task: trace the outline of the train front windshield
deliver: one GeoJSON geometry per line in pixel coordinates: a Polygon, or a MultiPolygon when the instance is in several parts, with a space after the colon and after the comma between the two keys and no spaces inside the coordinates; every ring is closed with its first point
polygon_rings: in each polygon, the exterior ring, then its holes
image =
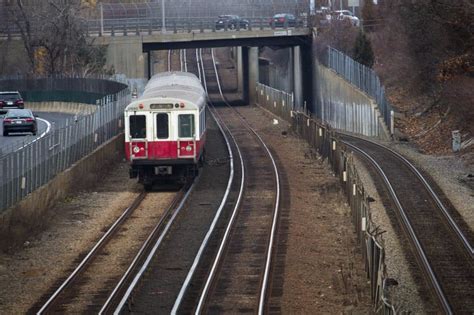
{"type": "Polygon", "coordinates": [[[178,121],[179,123],[179,137],[182,138],[191,138],[195,136],[194,115],[192,114],[181,114],[178,121]]]}
{"type": "Polygon", "coordinates": [[[130,134],[131,138],[143,139],[146,138],[146,116],[144,115],[133,115],[129,117],[130,134]]]}

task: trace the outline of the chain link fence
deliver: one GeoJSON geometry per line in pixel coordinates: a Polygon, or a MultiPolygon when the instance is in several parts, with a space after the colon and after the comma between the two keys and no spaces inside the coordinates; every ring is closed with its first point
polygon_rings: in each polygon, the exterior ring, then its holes
{"type": "Polygon", "coordinates": [[[371,219],[371,213],[368,195],[359,176],[350,151],[338,138],[337,133],[327,125],[311,117],[304,112],[296,111],[293,103],[288,104],[289,94],[258,83],[257,88],[257,104],[292,124],[292,128],[315,149],[319,152],[322,157],[327,159],[336,175],[340,181],[347,197],[351,210],[351,218],[356,229],[357,239],[362,251],[365,262],[367,274],[371,285],[371,296],[376,314],[394,314],[399,312],[400,306],[396,306],[391,300],[389,292],[390,290],[385,261],[384,241],[377,228],[371,219]]]}
{"type": "Polygon", "coordinates": [[[167,18],[215,18],[219,15],[227,14],[238,15],[247,18],[265,16],[271,16],[278,13],[291,13],[297,16],[301,16],[309,12],[309,1],[305,0],[276,0],[272,1],[262,0],[249,0],[237,2],[233,0],[223,0],[219,1],[219,5],[212,1],[206,0],[161,0],[151,2],[147,1],[140,3],[125,3],[120,1],[113,3],[100,3],[91,10],[91,16],[101,17],[105,19],[139,18],[162,17],[163,10],[167,18]]]}
{"type": "Polygon", "coordinates": [[[30,102],[56,101],[71,102],[75,102],[87,104],[95,104],[100,99],[109,94],[114,94],[125,88],[126,80],[118,81],[118,77],[102,76],[89,77],[87,78],[56,75],[42,78],[29,78],[23,75],[15,75],[11,76],[4,76],[0,77],[0,91],[19,91],[25,101],[30,102]]]}
{"type": "MultiPolygon", "coordinates": [[[[218,6],[214,1],[204,0],[160,0],[151,2],[147,1],[130,3],[121,1],[84,5],[78,9],[78,22],[89,35],[113,35],[118,34],[129,35],[157,31],[162,32],[166,29],[176,32],[183,31],[211,29],[215,28],[215,22],[219,15],[237,15],[248,20],[250,28],[270,28],[270,17],[278,13],[286,13],[293,14],[301,22],[297,25],[307,25],[306,21],[309,15],[309,0],[277,0],[273,1],[251,0],[236,3],[235,1],[227,0],[219,1],[218,6]]],[[[0,24],[0,38],[6,38],[19,37],[20,31],[13,18],[21,15],[15,5],[11,4],[0,10],[0,21],[6,21],[0,24]]],[[[38,25],[42,25],[44,21],[40,18],[31,17],[29,21],[32,30],[39,29],[38,25]]],[[[41,8],[42,4],[34,2],[26,2],[25,6],[27,13],[37,8],[41,8]]]]}
{"type": "Polygon", "coordinates": [[[379,78],[376,74],[375,71],[357,62],[343,53],[331,47],[328,47],[327,56],[327,61],[325,65],[333,70],[359,89],[364,92],[375,100],[387,126],[393,135],[393,109],[385,95],[385,90],[381,83],[379,78]]]}
{"type": "Polygon", "coordinates": [[[286,120],[291,121],[293,111],[295,110],[295,105],[294,94],[285,92],[257,82],[257,88],[256,86],[257,96],[257,103],[267,108],[272,107],[274,113],[286,120]]]}
{"type": "MultiPolygon", "coordinates": [[[[130,101],[130,93],[126,85],[112,81],[101,82],[96,79],[89,81],[80,80],[86,88],[96,86],[100,90],[99,86],[104,87],[104,93],[110,86],[111,92],[97,101],[97,110],[91,114],[67,120],[64,127],[55,129],[30,143],[17,149],[13,152],[0,157],[0,212],[4,211],[33,191],[46,183],[55,176],[69,167],[74,163],[123,131],[123,113],[124,109],[130,101]]],[[[56,86],[64,83],[50,83],[56,86]]]]}

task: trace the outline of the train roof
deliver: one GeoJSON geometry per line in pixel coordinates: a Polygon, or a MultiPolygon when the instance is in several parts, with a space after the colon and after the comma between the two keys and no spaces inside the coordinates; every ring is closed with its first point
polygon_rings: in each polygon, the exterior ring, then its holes
{"type": "Polygon", "coordinates": [[[154,103],[185,102],[189,104],[193,104],[199,107],[206,105],[206,94],[198,78],[193,74],[185,72],[164,72],[153,76],[148,82],[142,95],[127,106],[126,110],[130,108],[136,108],[138,104],[144,104],[146,109],[149,104],[154,103]]]}
{"type": "Polygon", "coordinates": [[[174,72],[165,72],[154,75],[148,82],[145,87],[144,95],[148,90],[152,90],[170,86],[185,86],[194,87],[197,89],[203,89],[202,85],[199,79],[192,73],[184,72],[172,71],[174,72]]]}

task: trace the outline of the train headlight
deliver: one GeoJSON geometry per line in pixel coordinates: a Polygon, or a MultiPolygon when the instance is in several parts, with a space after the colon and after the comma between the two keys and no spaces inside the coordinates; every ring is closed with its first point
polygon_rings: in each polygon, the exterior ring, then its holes
{"type": "Polygon", "coordinates": [[[135,146],[133,149],[133,152],[136,153],[134,154],[139,153],[140,149],[138,146],[135,146]]]}
{"type": "Polygon", "coordinates": [[[192,148],[192,146],[191,145],[187,145],[186,147],[186,151],[189,152],[191,152],[192,148]]]}

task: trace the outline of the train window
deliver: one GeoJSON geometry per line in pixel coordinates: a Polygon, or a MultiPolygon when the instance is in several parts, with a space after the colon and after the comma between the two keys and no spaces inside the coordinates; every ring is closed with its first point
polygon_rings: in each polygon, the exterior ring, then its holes
{"type": "Polygon", "coordinates": [[[156,115],[156,122],[157,138],[160,139],[168,139],[169,137],[169,121],[168,114],[166,113],[160,113],[156,115]]]}
{"type": "Polygon", "coordinates": [[[146,116],[144,115],[133,115],[129,117],[130,127],[130,136],[133,138],[146,138],[146,116]]]}
{"type": "Polygon", "coordinates": [[[192,114],[180,114],[178,118],[179,129],[178,132],[180,138],[189,138],[194,137],[195,132],[194,129],[194,115],[192,114]]]}

